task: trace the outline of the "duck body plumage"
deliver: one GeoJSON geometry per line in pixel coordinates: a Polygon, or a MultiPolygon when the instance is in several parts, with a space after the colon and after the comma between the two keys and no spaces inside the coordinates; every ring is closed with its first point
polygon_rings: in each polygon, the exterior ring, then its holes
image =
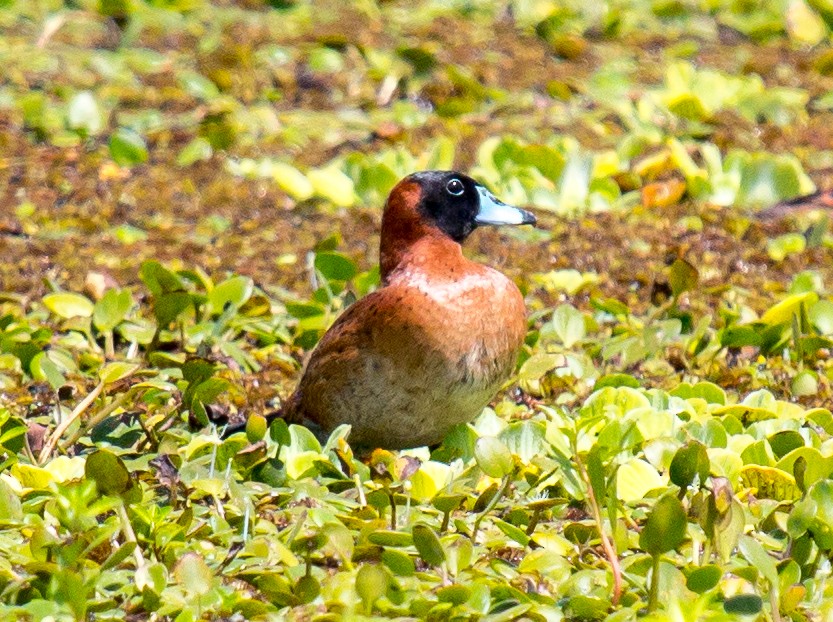
{"type": "MultiPolygon", "coordinates": [[[[311,424],[325,434],[344,422],[351,424],[350,444],[362,448],[384,447],[394,449],[439,443],[453,426],[475,419],[511,375],[526,333],[526,317],[523,297],[515,284],[500,272],[464,257],[458,238],[467,236],[470,230],[455,230],[456,222],[440,226],[425,214],[426,183],[417,175],[404,179],[390,195],[383,218],[380,256],[382,287],[351,305],[324,335],[309,358],[297,389],[285,405],[284,416],[291,422],[311,424]]],[[[425,175],[459,178],[475,183],[460,174],[433,172],[425,175]]],[[[524,223],[533,220],[530,214],[523,212],[524,223]]]]}

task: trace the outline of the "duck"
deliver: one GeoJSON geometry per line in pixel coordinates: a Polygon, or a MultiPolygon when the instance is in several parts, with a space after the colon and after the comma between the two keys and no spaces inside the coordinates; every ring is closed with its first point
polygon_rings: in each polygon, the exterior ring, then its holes
{"type": "Polygon", "coordinates": [[[341,423],[352,426],[347,440],[355,448],[402,449],[439,444],[453,427],[469,422],[479,415],[513,373],[527,330],[524,298],[515,283],[499,271],[465,257],[461,246],[478,226],[536,225],[533,213],[500,201],[484,185],[457,171],[423,171],[406,176],[391,190],[382,215],[380,243],[380,287],[347,308],[327,330],[309,356],[296,390],[284,404],[280,414],[287,422],[306,425],[323,439],[341,423]]]}

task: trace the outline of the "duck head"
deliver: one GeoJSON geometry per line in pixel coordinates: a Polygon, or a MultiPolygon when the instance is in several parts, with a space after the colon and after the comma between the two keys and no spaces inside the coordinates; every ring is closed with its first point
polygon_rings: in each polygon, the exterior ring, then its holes
{"type": "Polygon", "coordinates": [[[426,171],[409,175],[396,185],[388,198],[382,220],[380,257],[382,280],[396,267],[413,244],[427,237],[433,239],[440,247],[450,243],[458,247],[477,227],[484,225],[509,225],[536,224],[536,218],[532,213],[514,206],[508,205],[496,198],[490,191],[470,177],[456,171],[426,171]]]}

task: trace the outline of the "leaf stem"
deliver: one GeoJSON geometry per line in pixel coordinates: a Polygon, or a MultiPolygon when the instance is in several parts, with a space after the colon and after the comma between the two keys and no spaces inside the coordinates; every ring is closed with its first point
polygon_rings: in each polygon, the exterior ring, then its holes
{"type": "Polygon", "coordinates": [[[137,569],[143,567],[146,563],[129,519],[124,501],[123,501],[116,507],[116,512],[120,520],[122,531],[126,541],[135,543],[134,554],[137,565],[137,569]]]}
{"type": "Polygon", "coordinates": [[[83,434],[85,430],[90,430],[101,422],[114,411],[134,396],[132,391],[128,391],[115,398],[92,417],[87,422],[86,426],[80,428],[66,441],[59,444],[60,449],[65,449],[75,443],[83,434]]]}
{"type": "Polygon", "coordinates": [[[657,607],[658,603],[659,581],[659,577],[660,555],[655,555],[652,559],[652,571],[649,598],[648,611],[653,612],[657,607]]]}
{"type": "Polygon", "coordinates": [[[601,510],[585,467],[577,452],[575,453],[575,461],[579,469],[580,475],[587,489],[588,502],[589,502],[600,538],[602,546],[612,570],[614,581],[614,590],[612,600],[614,606],[618,605],[621,596],[623,584],[621,569],[617,553],[608,535],[605,530],[601,514],[601,510]]]}
{"type": "Polygon", "coordinates": [[[53,433],[45,444],[39,455],[38,462],[42,465],[50,455],[54,449],[59,440],[74,421],[80,417],[102,392],[106,384],[102,381],[81,401],[65,420],[58,424],[53,433]]]}
{"type": "Polygon", "coordinates": [[[511,483],[511,474],[507,474],[503,478],[501,486],[495,494],[489,501],[487,505],[481,513],[477,517],[474,522],[470,539],[474,542],[481,522],[486,515],[493,510],[499,501],[506,493],[511,483]]]}

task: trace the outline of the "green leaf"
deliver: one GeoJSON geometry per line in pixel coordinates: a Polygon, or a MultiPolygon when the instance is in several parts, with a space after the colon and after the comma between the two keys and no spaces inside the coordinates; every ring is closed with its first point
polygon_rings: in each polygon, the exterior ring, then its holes
{"type": "Polygon", "coordinates": [[[583,314],[570,304],[562,304],[553,312],[552,323],[553,327],[560,340],[565,347],[569,348],[585,337],[585,324],[583,314]]]}
{"type": "Polygon", "coordinates": [[[677,258],[674,261],[670,269],[669,278],[669,284],[672,291],[672,295],[676,297],[686,291],[694,290],[698,284],[699,274],[696,268],[688,262],[683,259],[677,258]]]}
{"type": "Polygon", "coordinates": [[[409,555],[401,551],[387,549],[382,552],[381,557],[382,561],[396,576],[409,577],[414,575],[416,569],[413,561],[409,555]]]}
{"type": "Polygon", "coordinates": [[[99,301],[95,303],[92,316],[94,326],[100,331],[106,331],[113,330],[117,325],[123,321],[133,305],[133,300],[129,290],[125,289],[108,289],[99,301]]]}
{"type": "Polygon", "coordinates": [[[347,281],[353,278],[357,273],[357,269],[353,261],[346,256],[342,254],[334,252],[318,252],[315,256],[315,268],[329,281],[347,281]]]}
{"type": "Polygon", "coordinates": [[[127,492],[132,486],[130,474],[121,458],[107,450],[99,449],[88,456],[85,463],[85,477],[96,482],[99,492],[104,495],[121,495],[127,492]]]}
{"type": "Polygon", "coordinates": [[[177,156],[176,163],[178,166],[185,167],[189,166],[199,161],[209,160],[213,154],[213,149],[210,142],[206,139],[202,137],[195,137],[187,144],[181,150],[177,156]]]}
{"type": "Polygon", "coordinates": [[[686,587],[693,592],[700,594],[707,592],[717,586],[723,574],[722,569],[716,565],[706,565],[693,570],[688,576],[686,582],[686,587]]]}
{"type": "Polygon", "coordinates": [[[690,441],[676,452],[670,466],[669,474],[672,482],[682,488],[688,487],[694,480],[698,476],[702,485],[709,475],[710,465],[706,447],[698,441],[690,441]]]}
{"type": "Polygon", "coordinates": [[[289,445],[292,441],[288,425],[283,418],[277,418],[270,424],[269,431],[270,437],[272,441],[282,446],[289,445]]]}
{"type": "Polygon", "coordinates": [[[522,530],[508,522],[498,519],[493,519],[494,524],[508,537],[524,547],[529,545],[531,538],[522,530]]]}
{"type": "Polygon", "coordinates": [[[367,611],[371,611],[373,606],[377,600],[386,594],[389,582],[389,575],[382,566],[374,564],[363,564],[359,569],[356,575],[355,582],[355,588],[357,593],[360,597],[367,611]]]}
{"type": "Polygon", "coordinates": [[[0,479],[0,524],[6,525],[18,522],[23,519],[23,514],[21,501],[16,492],[4,480],[0,479]]]}
{"type": "Polygon", "coordinates": [[[687,516],[680,500],[670,495],[661,498],[653,507],[639,536],[639,544],[642,549],[654,557],[675,549],[685,540],[687,531],[687,516]]]}
{"type": "Polygon", "coordinates": [[[739,540],[738,545],[741,552],[750,564],[757,569],[770,584],[770,588],[777,591],[780,585],[778,575],[776,560],[766,552],[762,545],[753,538],[747,535],[742,535],[739,540]]]}
{"type": "Polygon", "coordinates": [[[616,473],[617,482],[616,486],[617,497],[626,502],[632,502],[642,500],[649,491],[664,487],[665,483],[655,467],[643,460],[634,458],[623,464],[616,473]]]}
{"type": "Polygon", "coordinates": [[[775,325],[791,321],[793,316],[799,314],[801,306],[803,305],[809,308],[818,301],[818,295],[814,292],[803,292],[805,293],[794,294],[786,298],[773,306],[766,311],[761,318],[760,321],[766,324],[775,325]]]}
{"type": "Polygon", "coordinates": [[[492,437],[480,437],[475,444],[475,457],[478,465],[483,472],[490,477],[501,478],[511,473],[514,467],[514,463],[512,455],[506,445],[496,438],[492,437]]]}
{"type": "Polygon", "coordinates": [[[45,295],[42,300],[43,304],[52,312],[62,318],[67,319],[75,317],[82,317],[87,318],[92,316],[94,309],[93,303],[87,298],[80,294],[68,292],[58,292],[45,295]]]}
{"type": "Polygon", "coordinates": [[[806,241],[803,235],[796,233],[788,233],[780,236],[767,242],[767,252],[772,260],[778,262],[783,261],[787,256],[800,253],[804,251],[806,247],[806,241]]]}
{"type": "Polygon", "coordinates": [[[751,616],[759,614],[763,608],[763,602],[760,596],[753,594],[741,594],[726,599],[723,604],[724,611],[729,614],[738,615],[744,615],[751,616]]]}
{"type": "Polygon", "coordinates": [[[161,328],[166,328],[179,317],[179,315],[191,306],[192,302],[191,294],[180,291],[163,294],[159,296],[154,300],[153,307],[157,322],[161,328]]]}
{"type": "Polygon", "coordinates": [[[122,127],[112,134],[109,141],[109,149],[111,158],[120,166],[129,167],[144,163],[148,158],[148,152],[146,144],[144,140],[140,135],[133,131],[122,127]]]}
{"type": "Polygon", "coordinates": [[[445,560],[446,556],[440,541],[433,529],[426,524],[418,523],[413,526],[412,532],[413,542],[421,558],[430,565],[435,566],[441,566],[445,560]]]}
{"type": "Polygon", "coordinates": [[[31,374],[35,380],[46,380],[52,388],[56,390],[66,384],[66,379],[59,365],[49,356],[49,352],[40,352],[31,359],[29,366],[31,374]]]}
{"type": "Polygon", "coordinates": [[[221,313],[227,304],[235,308],[241,307],[251,296],[254,290],[254,286],[252,280],[248,277],[240,276],[236,276],[225,280],[214,287],[208,295],[208,300],[215,314],[221,313]]]}
{"type": "Polygon", "coordinates": [[[140,368],[138,364],[122,362],[112,362],[104,366],[99,372],[99,379],[106,385],[113,383],[128,377],[134,373],[140,368]]]}
{"type": "Polygon", "coordinates": [[[193,596],[201,596],[207,594],[211,590],[214,578],[212,572],[200,555],[192,552],[186,552],[179,560],[174,569],[174,576],[179,584],[180,583],[187,593],[193,596]]]}
{"type": "Polygon", "coordinates": [[[333,166],[320,169],[313,169],[308,172],[307,177],[313,188],[314,194],[329,201],[334,205],[340,207],[351,207],[355,202],[355,194],[353,181],[339,169],[333,166]]]}
{"type": "Polygon", "coordinates": [[[414,540],[411,533],[393,531],[379,530],[373,532],[368,535],[368,541],[374,544],[382,546],[402,547],[411,546],[414,540]]]}
{"type": "Polygon", "coordinates": [[[181,291],[184,290],[184,282],[182,278],[164,267],[159,262],[152,260],[141,263],[139,274],[141,279],[153,295],[158,296],[165,293],[181,291]]]}

